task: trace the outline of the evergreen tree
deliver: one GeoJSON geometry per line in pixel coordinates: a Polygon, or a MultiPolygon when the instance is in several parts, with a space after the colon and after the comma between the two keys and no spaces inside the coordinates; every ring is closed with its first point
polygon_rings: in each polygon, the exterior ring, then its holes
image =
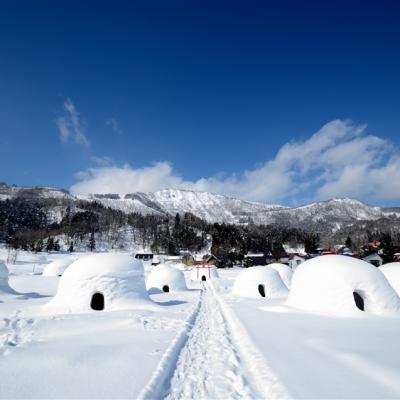
{"type": "Polygon", "coordinates": [[[382,252],[381,253],[382,258],[384,263],[388,263],[393,262],[395,252],[391,235],[388,233],[384,233],[380,235],[381,248],[382,252]]]}
{"type": "Polygon", "coordinates": [[[349,249],[351,250],[353,246],[352,240],[350,236],[348,236],[345,242],[345,246],[349,249]]]}
{"type": "Polygon", "coordinates": [[[311,233],[306,233],[304,236],[304,244],[305,252],[308,254],[315,254],[319,245],[319,237],[317,234],[311,233]]]}
{"type": "Polygon", "coordinates": [[[49,252],[55,250],[54,247],[55,245],[53,237],[49,237],[47,241],[46,247],[46,251],[49,252]]]}
{"type": "Polygon", "coordinates": [[[96,246],[94,234],[94,230],[93,232],[92,230],[89,242],[89,246],[88,246],[90,251],[93,252],[94,249],[95,251],[96,246]]]}
{"type": "Polygon", "coordinates": [[[68,250],[70,253],[74,252],[74,248],[73,241],[71,241],[69,246],[68,250]]]}

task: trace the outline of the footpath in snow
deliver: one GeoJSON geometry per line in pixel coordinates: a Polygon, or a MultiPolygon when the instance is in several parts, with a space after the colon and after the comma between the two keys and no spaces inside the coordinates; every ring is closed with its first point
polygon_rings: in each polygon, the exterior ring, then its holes
{"type": "MultiPolygon", "coordinates": [[[[173,400],[193,398],[200,399],[250,399],[265,398],[265,390],[259,388],[256,377],[243,358],[243,350],[240,343],[234,341],[235,334],[231,330],[236,328],[228,321],[221,301],[210,286],[205,285],[197,307],[191,317],[191,323],[187,331],[183,333],[183,339],[177,340],[167,354],[168,362],[163,362],[153,379],[158,381],[156,387],[150,383],[142,394],[142,398],[162,398],[173,400]],[[162,369],[164,376],[159,376],[162,369]]],[[[286,397],[283,390],[275,393],[276,397],[286,397]]]]}

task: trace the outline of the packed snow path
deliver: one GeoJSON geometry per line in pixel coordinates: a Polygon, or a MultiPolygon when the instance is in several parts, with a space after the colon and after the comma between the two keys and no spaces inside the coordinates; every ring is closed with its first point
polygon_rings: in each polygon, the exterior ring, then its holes
{"type": "Polygon", "coordinates": [[[166,400],[189,399],[253,399],[259,397],[256,392],[251,386],[250,381],[246,376],[247,371],[243,370],[239,352],[232,341],[229,328],[217,299],[211,290],[205,287],[200,300],[200,305],[194,323],[187,340],[179,355],[175,371],[167,389],[166,400]]]}

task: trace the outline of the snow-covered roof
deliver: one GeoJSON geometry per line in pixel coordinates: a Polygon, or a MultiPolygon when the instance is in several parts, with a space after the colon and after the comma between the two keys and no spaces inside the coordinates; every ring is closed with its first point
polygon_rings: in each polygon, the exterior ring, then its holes
{"type": "Polygon", "coordinates": [[[400,299],[385,277],[379,269],[364,261],[350,257],[339,255],[317,257],[304,262],[294,272],[291,288],[287,303],[292,306],[306,310],[339,315],[344,314],[357,314],[359,310],[356,305],[356,300],[358,296],[362,298],[365,311],[377,314],[381,314],[393,312],[400,312],[400,299]]]}
{"type": "Polygon", "coordinates": [[[178,291],[187,290],[187,288],[183,272],[173,267],[169,266],[165,264],[160,264],[153,268],[147,279],[146,284],[147,290],[156,289],[160,291],[167,291],[171,292],[178,291]]]}
{"type": "Polygon", "coordinates": [[[371,254],[368,255],[362,259],[366,261],[371,260],[377,260],[381,261],[383,260],[381,256],[379,254],[375,253],[371,254]]]}
{"type": "Polygon", "coordinates": [[[274,299],[275,298],[284,298],[288,295],[288,290],[281,278],[279,274],[275,269],[264,266],[258,266],[254,267],[250,267],[243,270],[236,278],[232,290],[232,294],[239,297],[258,298],[262,297],[274,299]],[[260,291],[260,286],[262,286],[264,291],[264,296],[260,291]]]}
{"type": "Polygon", "coordinates": [[[112,310],[137,308],[142,309],[155,308],[151,301],[145,288],[143,263],[125,254],[108,253],[104,254],[95,254],[82,257],[70,265],[60,279],[57,295],[45,306],[50,310],[63,313],[74,312],[92,312],[92,302],[94,294],[100,294],[104,300],[104,310],[112,310]]]}

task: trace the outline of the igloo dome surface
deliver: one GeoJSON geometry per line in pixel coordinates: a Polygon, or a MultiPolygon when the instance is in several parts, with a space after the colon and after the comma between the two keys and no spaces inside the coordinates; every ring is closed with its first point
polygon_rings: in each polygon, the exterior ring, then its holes
{"type": "Polygon", "coordinates": [[[209,265],[211,266],[193,267],[192,268],[192,269],[190,277],[192,281],[206,281],[210,279],[214,279],[219,278],[219,273],[218,275],[217,268],[213,265],[209,265]]]}
{"type": "Polygon", "coordinates": [[[385,276],[389,282],[390,284],[397,293],[399,296],[400,294],[400,262],[393,262],[391,263],[385,264],[379,267],[379,269],[385,276]]]}
{"type": "Polygon", "coordinates": [[[143,263],[127,255],[109,253],[105,254],[96,254],[83,257],[72,263],[65,271],[60,280],[57,295],[45,306],[55,311],[63,313],[76,312],[87,312],[95,310],[142,309],[154,308],[154,304],[150,299],[145,287],[143,263]]]}
{"type": "Polygon", "coordinates": [[[187,290],[187,288],[183,272],[177,269],[165,264],[159,264],[158,266],[154,267],[147,278],[146,283],[147,290],[157,289],[161,291],[168,292],[182,291],[187,290]]]}
{"type": "Polygon", "coordinates": [[[400,311],[400,299],[380,270],[367,262],[346,256],[336,255],[326,255],[307,260],[296,269],[293,275],[291,288],[287,304],[297,308],[312,311],[339,315],[356,314],[363,310],[370,313],[379,314],[391,313],[400,311]]]}
{"type": "Polygon", "coordinates": [[[275,269],[264,266],[256,266],[244,269],[236,278],[232,290],[232,294],[239,297],[258,298],[263,297],[272,299],[285,298],[288,294],[288,290],[281,278],[279,274],[275,269]]]}
{"type": "Polygon", "coordinates": [[[45,276],[62,276],[62,275],[69,265],[70,265],[76,260],[71,258],[67,257],[65,258],[64,258],[53,261],[46,265],[43,271],[42,275],[45,276]]]}
{"type": "Polygon", "coordinates": [[[292,269],[287,265],[286,264],[276,263],[272,263],[267,265],[268,268],[271,268],[278,272],[282,280],[288,289],[291,285],[291,281],[293,273],[292,269]]]}

